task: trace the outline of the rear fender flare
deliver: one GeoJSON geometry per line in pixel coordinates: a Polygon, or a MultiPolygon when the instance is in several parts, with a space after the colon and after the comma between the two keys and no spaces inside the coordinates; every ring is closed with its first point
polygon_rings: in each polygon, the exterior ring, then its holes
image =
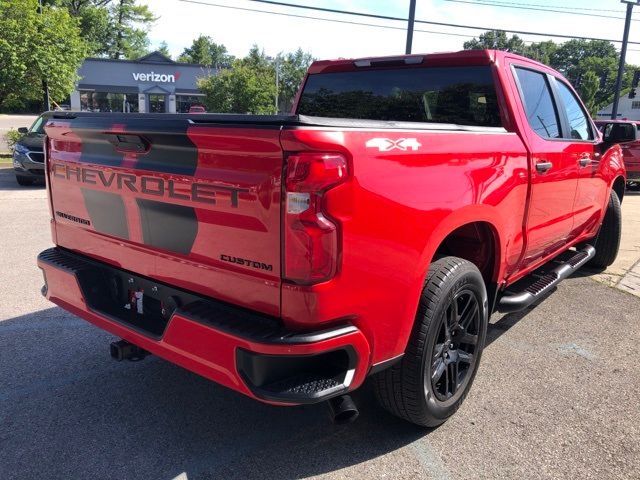
{"type": "Polygon", "coordinates": [[[626,170],[624,164],[624,159],[622,150],[620,146],[617,144],[610,147],[602,152],[600,160],[597,165],[599,172],[606,181],[611,189],[616,178],[620,176],[626,178],[626,170]]]}
{"type": "Polygon", "coordinates": [[[496,241],[496,261],[499,265],[494,270],[494,281],[504,276],[504,263],[502,257],[505,251],[504,236],[500,234],[504,222],[494,209],[485,205],[472,205],[456,210],[446,217],[436,226],[427,240],[415,270],[409,289],[406,305],[406,309],[403,316],[406,320],[405,327],[398,333],[398,342],[396,350],[401,353],[405,350],[413,327],[420,298],[430,265],[438,248],[442,242],[451,232],[464,225],[475,222],[485,222],[491,227],[496,241]]]}

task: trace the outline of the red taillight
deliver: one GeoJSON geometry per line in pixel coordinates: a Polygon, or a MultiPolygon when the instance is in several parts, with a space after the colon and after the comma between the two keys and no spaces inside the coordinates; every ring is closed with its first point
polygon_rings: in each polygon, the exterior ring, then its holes
{"type": "Polygon", "coordinates": [[[284,210],[284,275],[286,279],[303,284],[313,284],[328,280],[334,276],[338,267],[339,247],[339,224],[331,218],[324,205],[323,198],[327,191],[345,181],[348,173],[347,161],[345,157],[339,154],[331,153],[303,152],[288,156],[285,185],[286,195],[284,210]]]}

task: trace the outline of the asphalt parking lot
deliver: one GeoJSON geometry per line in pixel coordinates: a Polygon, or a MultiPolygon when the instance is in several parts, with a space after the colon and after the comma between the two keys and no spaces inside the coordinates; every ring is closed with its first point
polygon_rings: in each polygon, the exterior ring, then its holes
{"type": "Polygon", "coordinates": [[[290,478],[419,478],[428,479],[481,478],[640,478],[640,365],[637,352],[640,339],[640,297],[608,285],[618,285],[640,261],[639,241],[640,193],[630,192],[623,205],[625,215],[624,264],[615,272],[600,274],[598,283],[586,271],[564,282],[546,301],[522,313],[493,317],[479,374],[469,397],[454,417],[435,431],[424,430],[395,419],[377,407],[367,386],[354,396],[362,411],[355,424],[338,427],[331,425],[324,405],[289,408],[270,407],[250,400],[153,356],[136,363],[110,361],[107,347],[113,337],[45,301],[38,292],[43,282],[34,257],[51,244],[44,187],[18,187],[9,169],[0,169],[0,263],[3,267],[0,276],[0,479],[129,479],[290,478]]]}

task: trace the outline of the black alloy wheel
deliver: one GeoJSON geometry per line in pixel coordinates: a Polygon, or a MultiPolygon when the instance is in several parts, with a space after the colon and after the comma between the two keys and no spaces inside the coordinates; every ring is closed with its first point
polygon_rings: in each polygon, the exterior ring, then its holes
{"type": "Polygon", "coordinates": [[[470,377],[475,361],[476,348],[478,341],[478,333],[481,320],[478,298],[471,290],[466,289],[456,293],[450,304],[441,317],[438,334],[433,337],[431,369],[425,369],[425,374],[430,377],[425,380],[425,384],[430,381],[436,398],[441,401],[448,401],[463,391],[470,377]]]}
{"type": "Polygon", "coordinates": [[[475,264],[462,258],[447,256],[435,260],[430,266],[419,303],[414,326],[402,359],[373,377],[375,392],[381,405],[390,412],[415,424],[427,427],[437,427],[455,413],[465,399],[471,387],[479,366],[486,336],[489,314],[488,298],[483,276],[475,264]]]}

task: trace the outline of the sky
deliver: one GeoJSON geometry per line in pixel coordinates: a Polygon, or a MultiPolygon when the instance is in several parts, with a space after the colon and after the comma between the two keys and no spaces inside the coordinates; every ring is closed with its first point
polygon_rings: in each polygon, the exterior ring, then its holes
{"type": "MultiPolygon", "coordinates": [[[[248,0],[192,0],[199,3],[181,0],[139,0],[148,6],[158,18],[149,33],[152,47],[156,47],[163,41],[167,42],[171,54],[176,57],[200,34],[212,37],[215,42],[224,44],[230,53],[236,56],[244,56],[255,42],[269,55],[297,50],[298,46],[319,59],[343,58],[403,54],[406,40],[406,22],[375,19],[328,13],[258,3],[248,0]],[[262,13],[240,9],[260,10],[305,16],[396,27],[392,29],[262,13]]],[[[624,5],[616,0],[417,0],[416,19],[493,28],[587,36],[611,39],[622,39],[624,24],[624,5]],[[524,6],[543,5],[547,8],[569,7],[564,13],[508,8],[504,5],[518,5],[524,6]],[[575,13],[587,13],[621,18],[605,18],[575,15],[575,13]]],[[[479,34],[483,30],[416,24],[416,29],[429,32],[415,31],[413,42],[413,53],[424,53],[461,50],[464,42],[479,34]]],[[[407,18],[409,9],[409,0],[280,0],[289,3],[407,18]]],[[[640,43],[640,5],[634,11],[629,40],[640,43]]],[[[627,63],[640,64],[640,44],[628,46],[627,63]]],[[[518,35],[526,41],[539,41],[552,39],[559,43],[567,39],[518,35]]]]}

